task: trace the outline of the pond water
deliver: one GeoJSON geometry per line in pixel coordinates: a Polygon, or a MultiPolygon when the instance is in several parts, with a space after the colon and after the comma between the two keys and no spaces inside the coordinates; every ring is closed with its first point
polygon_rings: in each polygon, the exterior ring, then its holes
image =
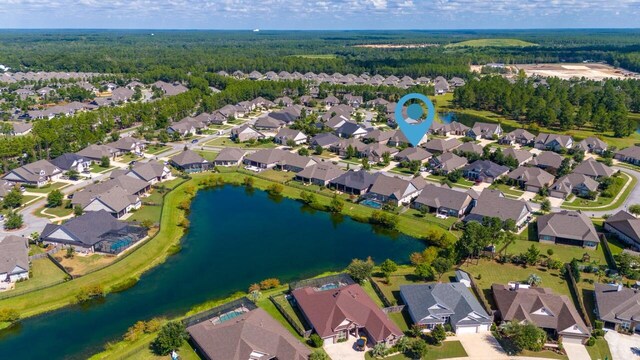
{"type": "Polygon", "coordinates": [[[191,229],[182,241],[182,251],[142,276],[136,286],[123,292],[109,295],[102,302],[88,306],[73,306],[22,321],[20,325],[0,333],[0,358],[15,359],[83,359],[101,350],[105,342],[119,339],[130,325],[137,321],[159,316],[182,315],[195,305],[239,291],[246,291],[249,285],[274,276],[284,282],[309,277],[326,271],[343,269],[352,259],[370,256],[379,263],[387,258],[404,263],[412,252],[424,249],[423,243],[408,236],[383,234],[370,225],[356,222],[349,218],[312,210],[291,199],[274,199],[262,191],[247,193],[244,188],[226,186],[218,189],[200,191],[194,200],[190,217],[191,229]]]}

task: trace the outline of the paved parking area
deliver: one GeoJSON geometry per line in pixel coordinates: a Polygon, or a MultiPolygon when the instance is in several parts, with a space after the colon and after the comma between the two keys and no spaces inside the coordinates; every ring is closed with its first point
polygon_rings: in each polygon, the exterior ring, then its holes
{"type": "Polygon", "coordinates": [[[348,341],[340,343],[333,344],[327,343],[324,344],[324,349],[331,359],[336,360],[365,360],[365,351],[357,351],[354,349],[356,338],[350,337],[348,341]]]}
{"type": "Polygon", "coordinates": [[[613,360],[627,360],[636,359],[640,358],[637,353],[635,355],[631,349],[633,347],[640,348],[640,335],[623,335],[618,333],[614,331],[609,331],[605,334],[605,338],[609,345],[613,360]]]}

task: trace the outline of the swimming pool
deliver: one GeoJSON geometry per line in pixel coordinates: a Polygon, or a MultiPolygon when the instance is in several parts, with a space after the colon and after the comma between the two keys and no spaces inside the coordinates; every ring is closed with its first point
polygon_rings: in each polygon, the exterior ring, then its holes
{"type": "Polygon", "coordinates": [[[362,201],[361,200],[360,204],[376,209],[380,209],[382,208],[382,204],[379,202],[375,200],[371,199],[366,199],[362,201]]]}

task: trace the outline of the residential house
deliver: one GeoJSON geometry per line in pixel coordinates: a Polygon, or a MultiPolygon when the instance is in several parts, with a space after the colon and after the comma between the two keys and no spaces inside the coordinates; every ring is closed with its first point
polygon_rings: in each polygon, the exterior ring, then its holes
{"type": "MultiPolygon", "coordinates": [[[[184,150],[184,151],[174,156],[170,159],[169,163],[177,169],[186,173],[196,173],[210,170],[213,168],[213,164],[208,161],[201,156],[197,153],[191,150],[184,150]]],[[[227,149],[232,149],[230,148],[224,148],[227,149]]]]}
{"type": "Polygon", "coordinates": [[[319,146],[324,149],[326,149],[339,142],[341,138],[331,133],[321,133],[311,138],[310,143],[310,147],[316,148],[319,146]]]}
{"type": "MultiPolygon", "coordinates": [[[[119,186],[115,186],[91,198],[87,204],[81,208],[86,212],[106,211],[114,217],[119,218],[129,213],[133,210],[141,208],[141,199],[136,195],[132,195],[126,190],[119,186]]],[[[73,203],[77,203],[78,200],[74,199],[73,203]]]]}
{"type": "Polygon", "coordinates": [[[122,153],[127,153],[132,152],[137,153],[141,153],[145,147],[145,142],[129,136],[124,136],[113,142],[106,144],[106,146],[113,148],[122,153]]]}
{"type": "Polygon", "coordinates": [[[528,146],[532,144],[535,140],[535,136],[531,133],[526,130],[522,129],[517,129],[508,133],[501,137],[498,141],[499,144],[508,145],[514,145],[518,144],[524,146],[528,146]]]}
{"type": "Polygon", "coordinates": [[[604,223],[604,230],[605,230],[614,234],[622,241],[640,252],[640,220],[633,215],[624,210],[620,210],[615,214],[607,218],[604,223]]]}
{"type": "Polygon", "coordinates": [[[588,137],[578,143],[577,148],[587,153],[592,153],[601,154],[608,149],[608,144],[596,137],[588,137]]]}
{"type": "MultiPolygon", "coordinates": [[[[409,141],[402,131],[400,130],[396,130],[389,139],[387,145],[397,147],[407,146],[411,145],[409,141]]],[[[427,137],[425,136],[420,140],[419,144],[427,137]]]]}
{"type": "Polygon", "coordinates": [[[207,128],[208,119],[203,120],[201,115],[200,119],[190,117],[186,117],[178,122],[174,123],[168,127],[167,132],[171,134],[177,133],[181,136],[195,135],[196,134],[207,128]]]}
{"type": "Polygon", "coordinates": [[[538,217],[537,224],[538,238],[539,242],[561,244],[575,245],[587,248],[595,249],[600,241],[595,228],[590,218],[580,212],[563,210],[562,212],[548,214],[538,217]]]}
{"type": "Polygon", "coordinates": [[[447,187],[442,187],[431,184],[427,184],[422,190],[419,196],[414,201],[411,206],[417,209],[426,208],[431,212],[446,216],[451,216],[460,218],[468,213],[473,205],[473,199],[468,193],[454,190],[447,187]]]}
{"type": "Polygon", "coordinates": [[[82,173],[89,170],[91,163],[90,159],[86,159],[79,155],[74,153],[65,153],[49,161],[54,166],[63,171],[77,171],[78,173],[82,173]]]}
{"type": "Polygon", "coordinates": [[[352,336],[359,338],[364,335],[368,340],[367,344],[373,346],[380,343],[386,346],[393,346],[404,335],[394,322],[390,320],[360,286],[356,284],[352,284],[335,289],[325,290],[309,287],[299,288],[292,291],[292,295],[307,322],[318,335],[326,342],[336,343],[347,340],[352,336]]]}
{"type": "Polygon", "coordinates": [[[263,149],[244,157],[243,162],[245,165],[261,169],[267,169],[276,168],[287,171],[298,172],[311,165],[316,163],[313,159],[286,151],[279,149],[263,149]]]}
{"type": "Polygon", "coordinates": [[[565,159],[560,155],[550,151],[542,151],[532,159],[529,163],[530,165],[538,167],[554,174],[561,167],[562,161],[565,159]]]}
{"type": "Polygon", "coordinates": [[[450,91],[449,90],[449,84],[447,80],[443,77],[439,76],[434,79],[434,92],[436,96],[445,94],[450,91]]]}
{"type": "Polygon", "coordinates": [[[150,162],[142,163],[140,162],[136,163],[126,174],[129,176],[143,180],[147,182],[152,185],[165,180],[171,175],[171,171],[167,166],[160,162],[155,162],[150,162]]]}
{"type": "Polygon", "coordinates": [[[459,270],[455,270],[455,276],[456,282],[463,284],[465,287],[469,288],[473,285],[471,285],[472,282],[471,277],[467,272],[457,269],[459,270]]]}
{"type": "Polygon", "coordinates": [[[370,173],[364,170],[355,171],[351,170],[330,181],[329,185],[336,190],[345,193],[355,195],[363,195],[367,193],[378,176],[383,175],[380,173],[370,173]]]}
{"type": "Polygon", "coordinates": [[[534,143],[534,147],[538,149],[556,151],[567,150],[573,147],[573,139],[571,136],[567,135],[541,133],[536,136],[534,143]]]}
{"type": "Polygon", "coordinates": [[[343,96],[343,100],[349,105],[354,108],[358,108],[364,103],[363,98],[362,96],[355,96],[351,94],[346,94],[343,96]]]}
{"type": "Polygon", "coordinates": [[[584,322],[570,299],[565,295],[555,295],[551,289],[535,287],[511,289],[501,284],[492,284],[492,291],[495,303],[498,309],[497,316],[504,322],[514,321],[519,322],[526,321],[544,329],[548,332],[561,339],[563,343],[575,343],[582,344],[591,336],[591,332],[584,322]]]}
{"type": "Polygon", "coordinates": [[[57,167],[48,161],[46,160],[38,160],[38,161],[24,165],[20,167],[11,170],[3,176],[3,179],[12,183],[29,185],[37,187],[42,187],[50,182],[55,181],[62,175],[62,171],[57,167]]]}
{"type": "Polygon", "coordinates": [[[467,157],[475,155],[482,156],[483,154],[483,150],[484,148],[479,144],[472,142],[465,142],[454,150],[455,153],[462,156],[467,157]]]}
{"type": "Polygon", "coordinates": [[[340,100],[336,97],[332,95],[328,95],[324,100],[321,100],[321,103],[327,107],[331,107],[340,104],[340,100]]]}
{"type": "Polygon", "coordinates": [[[540,192],[542,189],[551,187],[555,179],[553,175],[539,168],[533,167],[520,167],[507,174],[507,178],[511,179],[515,183],[524,190],[536,193],[540,192]]]}
{"type": "Polygon", "coordinates": [[[106,211],[97,211],[95,212],[88,212],[80,216],[71,219],[60,225],[54,224],[47,224],[41,234],[39,239],[45,244],[61,245],[73,247],[77,252],[86,253],[98,252],[103,253],[117,254],[125,250],[143,238],[147,236],[147,232],[144,228],[116,220],[113,216],[106,211]]]}
{"type": "Polygon", "coordinates": [[[419,196],[422,190],[426,185],[425,179],[420,176],[416,177],[409,181],[398,177],[393,177],[382,174],[376,178],[367,194],[365,195],[368,199],[372,199],[382,204],[391,204],[396,206],[407,205],[414,199],[419,196]]]}
{"type": "Polygon", "coordinates": [[[367,145],[358,139],[354,138],[350,139],[343,139],[336,143],[330,146],[330,151],[337,154],[342,157],[346,157],[348,154],[350,146],[354,151],[354,156],[366,149],[367,145]]]}
{"type": "Polygon", "coordinates": [[[365,148],[358,152],[358,157],[362,158],[366,158],[370,163],[379,163],[383,161],[385,154],[388,154],[390,160],[398,153],[398,150],[379,143],[372,143],[365,146],[365,148]]]}
{"type": "Polygon", "coordinates": [[[488,332],[493,322],[492,318],[483,308],[476,298],[464,284],[455,282],[453,283],[432,283],[400,286],[400,296],[408,311],[413,323],[421,328],[428,330],[434,329],[436,325],[444,325],[449,324],[456,335],[488,332]]]}
{"type": "Polygon", "coordinates": [[[573,169],[573,173],[585,175],[590,177],[596,180],[603,178],[610,177],[615,173],[615,170],[608,166],[603,163],[599,162],[592,158],[590,158],[585,160],[573,169]]]}
{"type": "Polygon", "coordinates": [[[280,130],[285,124],[285,122],[281,120],[274,118],[269,115],[262,117],[257,119],[254,124],[255,129],[259,130],[263,130],[271,132],[276,132],[280,130]]]}
{"type": "Polygon", "coordinates": [[[553,197],[565,199],[569,194],[573,193],[581,197],[586,197],[590,194],[598,190],[599,183],[591,178],[581,174],[571,173],[557,180],[549,189],[549,195],[553,197]]]}
{"type": "Polygon", "coordinates": [[[236,148],[229,147],[227,148],[223,148],[217,156],[214,162],[214,166],[238,166],[241,162],[245,155],[246,151],[236,148]]]}
{"type": "Polygon", "coordinates": [[[595,312],[598,319],[604,322],[604,328],[619,331],[625,331],[640,332],[640,290],[636,289],[627,288],[619,284],[606,284],[596,283],[594,291],[595,305],[595,312]]]}
{"type": "Polygon", "coordinates": [[[457,138],[452,138],[450,139],[433,139],[428,141],[422,146],[428,151],[432,153],[436,153],[441,154],[453,150],[463,144],[457,138]]]}
{"type": "Polygon", "coordinates": [[[288,145],[290,141],[297,145],[304,144],[307,140],[307,136],[303,133],[301,131],[287,128],[281,128],[274,138],[274,142],[278,144],[284,145],[288,145]]]}
{"type": "Polygon", "coordinates": [[[320,162],[307,167],[296,174],[295,179],[304,183],[312,184],[320,186],[328,186],[331,181],[346,173],[345,171],[329,162],[320,162]]]}
{"type": "Polygon", "coordinates": [[[28,240],[24,237],[13,235],[7,235],[0,240],[0,282],[14,282],[30,278],[29,277],[29,270],[30,266],[29,255],[29,247],[28,240]]]}
{"type": "Polygon", "coordinates": [[[481,193],[474,206],[464,220],[465,222],[472,221],[482,222],[485,217],[495,217],[500,219],[504,222],[508,220],[513,220],[516,226],[520,226],[531,217],[532,209],[526,201],[507,198],[498,190],[485,189],[481,193]]]}
{"type": "Polygon", "coordinates": [[[276,104],[279,106],[286,107],[294,105],[294,101],[290,98],[286,96],[282,97],[280,97],[275,99],[274,102],[276,104]]]}
{"type": "Polygon", "coordinates": [[[636,165],[640,165],[640,146],[632,146],[621,150],[615,153],[614,158],[620,161],[627,162],[636,165]]]}
{"type": "Polygon", "coordinates": [[[20,136],[25,135],[31,133],[33,126],[34,125],[30,122],[13,122],[11,123],[13,131],[10,133],[15,136],[20,136]]]}
{"type": "Polygon", "coordinates": [[[447,152],[435,157],[432,157],[429,161],[431,167],[441,173],[446,175],[450,172],[460,169],[467,165],[468,162],[466,158],[462,157],[450,152],[447,152]]]}
{"type": "Polygon", "coordinates": [[[465,177],[473,181],[479,181],[483,182],[492,183],[496,179],[508,173],[509,169],[507,166],[499,165],[489,160],[477,160],[472,163],[468,164],[462,168],[463,174],[465,177]]]}
{"type": "Polygon", "coordinates": [[[350,121],[346,121],[340,125],[335,131],[338,136],[342,138],[360,138],[367,135],[367,131],[362,127],[358,124],[350,121]]]}
{"type": "Polygon", "coordinates": [[[248,124],[244,124],[242,126],[232,129],[230,133],[230,137],[233,141],[240,142],[245,142],[251,140],[257,140],[264,139],[267,137],[260,132],[254,129],[248,124]]]}
{"type": "Polygon", "coordinates": [[[374,143],[387,144],[390,138],[394,135],[395,131],[389,130],[384,131],[382,130],[376,129],[370,131],[361,138],[366,143],[374,143]]]}
{"type": "Polygon", "coordinates": [[[394,159],[399,162],[403,162],[418,161],[422,163],[428,160],[432,157],[431,153],[421,148],[408,147],[394,155],[394,159]]]}
{"type": "Polygon", "coordinates": [[[528,162],[533,158],[532,154],[528,151],[527,150],[517,149],[510,147],[508,148],[503,150],[503,154],[505,158],[510,157],[516,160],[518,164],[518,166],[521,166],[528,162]]]}
{"type": "Polygon", "coordinates": [[[475,122],[472,128],[467,132],[466,136],[470,137],[476,140],[482,138],[491,140],[502,135],[503,131],[499,123],[491,123],[475,122]]]}
{"type": "MultiPolygon", "coordinates": [[[[71,202],[72,207],[79,206],[84,209],[97,198],[104,198],[111,197],[111,199],[106,199],[107,206],[111,208],[113,214],[119,217],[125,214],[127,211],[140,206],[140,202],[139,197],[150,190],[151,186],[148,182],[137,178],[124,175],[126,171],[124,170],[119,172],[114,171],[110,174],[111,178],[103,182],[88,185],[84,189],[73,194],[71,202]],[[109,192],[114,188],[118,188],[125,191],[116,190],[109,192]]],[[[99,206],[91,207],[97,209],[102,208],[99,206]]],[[[96,203],[93,205],[100,205],[96,203]]]]}
{"type": "Polygon", "coordinates": [[[265,311],[260,308],[249,310],[243,307],[233,311],[233,319],[225,320],[224,314],[211,319],[205,320],[190,326],[186,329],[192,340],[199,355],[208,360],[284,359],[297,360],[307,360],[312,352],[295,338],[291,333],[265,311]]]}
{"type": "Polygon", "coordinates": [[[121,151],[107,145],[100,145],[92,144],[81,150],[76,153],[78,155],[93,162],[100,162],[102,158],[106,158],[112,160],[121,155],[121,151]]]}
{"type": "Polygon", "coordinates": [[[451,122],[446,124],[442,123],[433,123],[431,128],[431,132],[436,135],[443,136],[448,136],[452,135],[461,136],[465,136],[470,129],[469,127],[461,123],[456,121],[451,122]]]}

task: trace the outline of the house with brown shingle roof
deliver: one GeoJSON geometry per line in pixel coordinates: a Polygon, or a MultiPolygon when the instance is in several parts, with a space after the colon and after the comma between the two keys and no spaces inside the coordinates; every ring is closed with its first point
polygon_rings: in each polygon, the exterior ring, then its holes
{"type": "Polygon", "coordinates": [[[433,139],[426,142],[423,146],[426,150],[432,153],[437,153],[441,154],[452,150],[462,145],[462,142],[454,138],[449,139],[433,139]]]}
{"type": "Polygon", "coordinates": [[[517,149],[510,147],[502,151],[505,158],[510,157],[516,160],[519,166],[523,165],[532,159],[533,155],[528,151],[527,150],[517,149]]]}
{"type": "Polygon", "coordinates": [[[418,209],[425,207],[430,211],[447,216],[454,216],[459,218],[467,214],[473,205],[473,200],[470,194],[466,192],[457,191],[446,187],[442,187],[431,184],[427,184],[422,190],[419,196],[413,202],[411,207],[418,209]]]}
{"type": "Polygon", "coordinates": [[[632,146],[621,150],[615,153],[614,158],[620,161],[631,163],[636,165],[640,165],[640,146],[632,146]]]}
{"type": "Polygon", "coordinates": [[[604,229],[616,235],[621,240],[637,250],[640,250],[640,220],[626,211],[622,210],[617,213],[607,218],[604,224],[604,229]]]}
{"type": "Polygon", "coordinates": [[[426,185],[425,181],[420,175],[410,181],[397,177],[393,177],[382,174],[376,178],[366,196],[368,198],[373,199],[383,204],[390,203],[397,206],[409,204],[413,199],[419,196],[422,190],[426,185]]]}
{"type": "Polygon", "coordinates": [[[431,167],[436,170],[443,174],[447,174],[463,167],[468,163],[467,159],[450,152],[447,152],[435,157],[432,157],[429,161],[431,167]]]}
{"type": "Polygon", "coordinates": [[[562,339],[563,343],[584,343],[590,336],[590,330],[586,325],[568,296],[554,294],[551,289],[534,287],[530,288],[515,288],[511,289],[501,284],[493,284],[491,288],[498,312],[497,316],[504,322],[514,321],[521,322],[525,321],[536,325],[562,339]]]}
{"type": "Polygon", "coordinates": [[[522,129],[517,129],[508,133],[501,137],[498,141],[501,144],[508,145],[512,145],[519,144],[525,146],[532,144],[535,138],[535,136],[531,133],[526,130],[522,129]]]}
{"type": "Polygon", "coordinates": [[[554,173],[559,169],[564,159],[561,155],[550,151],[542,151],[534,157],[529,163],[530,165],[538,167],[554,173]]]}
{"type": "Polygon", "coordinates": [[[263,149],[244,157],[243,162],[246,165],[255,167],[261,169],[270,169],[275,167],[279,169],[287,171],[298,172],[311,165],[316,163],[313,159],[286,151],[279,149],[263,149]]]}
{"type": "Polygon", "coordinates": [[[587,153],[592,153],[601,154],[608,149],[608,144],[596,137],[588,137],[578,143],[577,148],[587,153]]]}
{"type": "Polygon", "coordinates": [[[586,197],[592,192],[594,192],[598,190],[599,183],[591,178],[585,175],[575,173],[571,173],[557,180],[549,189],[549,195],[558,198],[566,198],[569,194],[573,193],[579,196],[586,197]]]}
{"type": "Polygon", "coordinates": [[[320,186],[327,186],[330,181],[340,176],[345,173],[341,168],[328,162],[322,162],[307,167],[298,173],[296,175],[295,179],[304,183],[314,184],[320,186]]]}
{"type": "Polygon", "coordinates": [[[306,360],[312,352],[301,343],[277,321],[259,307],[252,310],[243,312],[232,318],[223,321],[211,319],[189,326],[187,330],[199,354],[209,360],[283,359],[298,360],[306,360]]]}
{"type": "Polygon", "coordinates": [[[573,245],[594,249],[596,248],[600,241],[595,228],[590,218],[580,212],[566,210],[556,213],[552,213],[538,217],[537,224],[538,240],[542,243],[549,243],[573,245]]]}
{"type": "Polygon", "coordinates": [[[393,346],[404,335],[395,323],[390,320],[358,284],[352,284],[335,289],[325,290],[309,287],[294,289],[292,293],[304,317],[318,335],[326,341],[335,343],[349,339],[355,332],[355,338],[366,336],[370,345],[383,344],[387,346],[393,346]]]}
{"type": "Polygon", "coordinates": [[[636,289],[627,288],[617,284],[604,284],[596,283],[594,291],[597,318],[604,322],[604,327],[608,329],[619,330],[631,330],[640,331],[640,290],[636,289]]]}
{"type": "Polygon", "coordinates": [[[178,169],[187,173],[193,173],[205,171],[210,170],[213,166],[212,164],[197,153],[191,150],[184,150],[184,151],[172,157],[169,162],[173,166],[178,169]]]}
{"type": "Polygon", "coordinates": [[[520,167],[507,174],[507,177],[516,183],[522,188],[526,190],[526,191],[537,192],[546,187],[550,187],[555,179],[553,175],[537,167],[520,167]]]}
{"type": "Polygon", "coordinates": [[[534,141],[534,147],[538,149],[556,151],[565,150],[569,149],[573,147],[573,139],[571,136],[567,135],[541,133],[537,135],[534,141]]]}
{"type": "Polygon", "coordinates": [[[485,217],[495,217],[501,219],[502,221],[513,220],[518,227],[532,214],[532,209],[526,201],[512,199],[505,197],[503,193],[497,190],[484,189],[476,201],[476,205],[472,208],[470,213],[464,218],[464,222],[475,221],[482,223],[485,217]]]}
{"type": "Polygon", "coordinates": [[[28,253],[29,255],[29,249],[28,240],[24,237],[13,235],[8,235],[1,239],[0,240],[0,282],[14,282],[29,278],[29,273],[30,263],[28,253]]]}

